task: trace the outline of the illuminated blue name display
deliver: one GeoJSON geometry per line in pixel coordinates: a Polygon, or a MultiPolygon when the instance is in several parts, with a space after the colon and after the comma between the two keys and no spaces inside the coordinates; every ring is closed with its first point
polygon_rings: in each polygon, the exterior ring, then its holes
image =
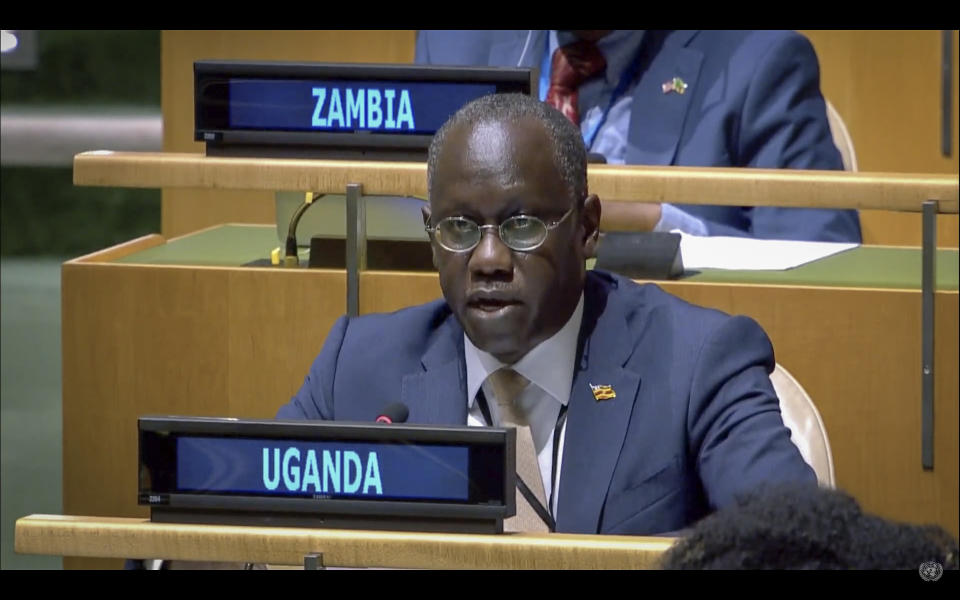
{"type": "Polygon", "coordinates": [[[289,447],[284,451],[281,465],[280,448],[263,448],[263,483],[267,490],[273,491],[280,488],[281,483],[288,492],[335,493],[356,494],[362,488],[362,494],[383,495],[378,456],[376,452],[368,452],[364,461],[358,453],[353,451],[321,450],[319,461],[317,450],[307,448],[304,455],[298,447],[289,447]],[[319,471],[322,463],[322,479],[319,471]]]}
{"type": "Polygon", "coordinates": [[[206,437],[182,437],[177,440],[177,488],[182,491],[245,493],[292,496],[369,498],[373,499],[408,498],[439,500],[467,500],[469,484],[468,447],[377,443],[306,442],[206,437]]]}
{"type": "Polygon", "coordinates": [[[457,110],[472,100],[497,91],[494,84],[435,82],[328,81],[231,79],[229,83],[229,124],[234,129],[351,132],[364,131],[421,135],[432,135],[457,110]]]}
{"type": "Polygon", "coordinates": [[[346,89],[342,100],[340,88],[314,87],[311,92],[317,98],[311,125],[316,128],[351,129],[362,129],[415,130],[415,126],[409,90],[403,89],[346,89]]]}

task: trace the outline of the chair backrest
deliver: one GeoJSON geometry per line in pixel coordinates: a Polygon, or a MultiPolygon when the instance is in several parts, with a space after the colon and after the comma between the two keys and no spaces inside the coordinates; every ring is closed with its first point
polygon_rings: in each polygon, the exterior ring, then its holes
{"type": "Polygon", "coordinates": [[[841,116],[834,106],[826,99],[826,105],[828,121],[833,141],[835,145],[841,153],[844,170],[849,171],[858,171],[858,166],[854,144],[847,128],[841,116]]]}
{"type": "Polygon", "coordinates": [[[830,446],[825,426],[817,409],[810,397],[800,384],[785,368],[778,364],[770,377],[774,388],[780,400],[781,412],[784,423],[791,431],[791,441],[798,447],[803,459],[815,470],[820,487],[835,488],[834,468],[830,446]]]}

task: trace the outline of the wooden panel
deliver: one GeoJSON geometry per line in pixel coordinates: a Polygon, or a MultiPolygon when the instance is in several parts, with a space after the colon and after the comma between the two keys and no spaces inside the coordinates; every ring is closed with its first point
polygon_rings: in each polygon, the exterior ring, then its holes
{"type": "Polygon", "coordinates": [[[275,224],[276,220],[275,194],[266,191],[248,190],[213,190],[165,188],[162,191],[162,233],[169,236],[179,236],[219,224],[228,223],[275,224]]]}
{"type": "MultiPolygon", "coordinates": [[[[919,246],[922,242],[922,215],[876,210],[864,210],[860,212],[863,244],[880,245],[919,246]]],[[[945,248],[957,248],[960,223],[957,215],[937,215],[937,246],[945,248]]]]}
{"type": "MultiPolygon", "coordinates": [[[[854,142],[860,168],[869,171],[941,173],[957,173],[960,166],[958,159],[958,121],[953,119],[953,156],[941,156],[941,32],[937,30],[910,31],[846,30],[802,30],[815,47],[821,67],[821,89],[842,116],[854,142]]],[[[958,60],[958,35],[953,31],[953,116],[957,114],[958,60]]]]}
{"type": "MultiPolygon", "coordinates": [[[[941,31],[803,30],[815,47],[821,66],[821,89],[842,116],[854,143],[860,168],[866,171],[944,173],[957,175],[960,155],[958,144],[958,34],[953,30],[952,71],[952,156],[941,155],[941,31]]],[[[865,244],[919,245],[921,240],[919,217],[869,211],[861,214],[865,244]]],[[[942,216],[938,221],[938,242],[940,246],[958,247],[958,218],[942,216]]]]}
{"type": "MultiPolygon", "coordinates": [[[[588,172],[590,189],[604,199],[611,200],[700,204],[815,207],[826,208],[888,208],[907,211],[920,211],[924,200],[940,200],[939,211],[946,213],[957,213],[960,185],[956,177],[937,175],[794,170],[591,165],[588,172]]],[[[425,163],[210,157],[198,154],[166,153],[87,152],[76,155],[74,162],[74,184],[79,185],[138,187],[188,187],[301,191],[308,190],[324,193],[339,193],[350,183],[362,183],[364,194],[427,197],[425,163]]]]}
{"type": "Polygon", "coordinates": [[[229,317],[231,325],[227,350],[230,368],[227,385],[230,408],[230,416],[250,418],[273,418],[277,410],[297,392],[335,321],[346,309],[346,278],[343,272],[312,269],[308,272],[289,269],[231,269],[229,273],[229,317]]]}
{"type": "MultiPolygon", "coordinates": [[[[103,186],[155,188],[204,188],[216,190],[310,191],[324,193],[344,193],[348,183],[363,183],[365,194],[426,196],[426,163],[299,159],[240,158],[213,157],[194,153],[109,152],[94,151],[78,154],[74,161],[74,184],[82,186],[103,186]]],[[[942,178],[932,180],[912,177],[904,185],[911,187],[921,185],[924,191],[931,191],[947,198],[958,193],[942,178]]]]}
{"type": "MultiPolygon", "coordinates": [[[[203,152],[203,143],[193,142],[193,62],[203,59],[279,60],[320,62],[411,63],[414,57],[415,30],[369,31],[334,30],[330,31],[238,31],[234,30],[192,31],[162,31],[162,107],[164,123],[164,151],[203,152]]],[[[162,194],[162,232],[168,236],[179,235],[224,222],[275,224],[274,200],[272,194],[261,192],[238,193],[218,191],[164,190],[162,194]]]]}
{"type": "MultiPolygon", "coordinates": [[[[146,414],[177,414],[269,418],[299,387],[333,322],[345,309],[345,275],[341,272],[314,270],[296,273],[287,270],[194,268],[68,262],[62,269],[63,429],[63,493],[65,514],[145,516],[146,510],[136,506],[136,417],[146,414]]],[[[116,567],[108,563],[67,561],[65,565],[72,568],[116,567]]]]}
{"type": "Polygon", "coordinates": [[[151,523],[138,519],[74,517],[51,515],[33,515],[16,520],[15,551],[33,554],[75,555],[120,557],[147,556],[170,559],[302,565],[306,553],[322,552],[324,566],[451,569],[656,569],[661,556],[674,542],[673,538],[654,537],[564,534],[521,534],[485,535],[252,527],[163,524],[151,523]]]}
{"type": "Polygon", "coordinates": [[[440,298],[442,294],[437,273],[428,273],[373,271],[361,272],[360,284],[359,309],[361,314],[392,312],[402,308],[420,304],[440,298]]]}
{"type": "MultiPolygon", "coordinates": [[[[922,514],[918,519],[943,523],[955,537],[960,537],[958,522],[960,510],[960,465],[960,444],[958,440],[958,428],[960,424],[960,379],[958,375],[958,358],[960,319],[957,295],[937,295],[935,306],[935,345],[934,462],[934,472],[922,474],[924,479],[933,479],[937,482],[932,487],[936,504],[936,512],[926,512],[915,507],[909,508],[911,500],[905,493],[901,495],[904,510],[912,510],[922,514]],[[947,517],[943,522],[937,515],[947,517]],[[951,514],[953,519],[951,527],[949,519],[951,514]]],[[[915,469],[920,452],[915,446],[906,458],[907,468],[915,469]]],[[[919,413],[917,398],[919,391],[914,396],[914,412],[919,413]]],[[[920,387],[919,383],[913,382],[913,390],[920,387]]]]}
{"type": "MultiPolygon", "coordinates": [[[[226,371],[219,357],[224,354],[228,326],[225,296],[226,272],[220,272],[202,282],[185,271],[164,274],[152,269],[131,269],[109,265],[66,263],[62,270],[63,428],[63,507],[66,514],[142,516],[147,513],[136,506],[137,466],[136,417],[141,414],[218,414],[226,411],[226,371]]],[[[65,568],[117,568],[119,564],[65,560],[65,568]]]]}
{"type": "Polygon", "coordinates": [[[588,168],[590,190],[602,199],[720,205],[778,206],[834,208],[878,208],[919,211],[924,200],[941,199],[939,210],[944,213],[957,213],[958,182],[956,177],[918,174],[761,169],[623,166],[619,165],[592,165],[588,168]]]}
{"type": "Polygon", "coordinates": [[[101,250],[76,258],[71,262],[107,262],[165,243],[165,239],[160,234],[150,234],[125,242],[109,248],[101,250]]]}
{"type": "MultiPolygon", "coordinates": [[[[800,381],[820,409],[830,437],[838,485],[860,499],[865,509],[890,518],[919,523],[936,522],[958,536],[958,469],[958,358],[958,293],[937,292],[936,327],[935,470],[926,473],[921,467],[920,292],[914,291],[660,282],[662,288],[690,302],[736,314],[748,314],[763,326],[774,344],[777,360],[800,381]]],[[[362,279],[361,307],[364,312],[386,312],[437,298],[440,292],[437,274],[369,272],[362,279]]]]}

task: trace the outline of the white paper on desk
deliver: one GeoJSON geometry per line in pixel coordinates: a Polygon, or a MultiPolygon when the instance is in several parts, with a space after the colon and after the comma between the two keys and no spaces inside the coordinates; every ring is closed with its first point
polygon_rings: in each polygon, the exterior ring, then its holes
{"type": "Polygon", "coordinates": [[[684,270],[702,269],[706,268],[736,270],[787,270],[857,247],[857,243],[816,242],[773,240],[719,236],[704,237],[691,235],[675,230],[682,235],[680,246],[684,270]]]}

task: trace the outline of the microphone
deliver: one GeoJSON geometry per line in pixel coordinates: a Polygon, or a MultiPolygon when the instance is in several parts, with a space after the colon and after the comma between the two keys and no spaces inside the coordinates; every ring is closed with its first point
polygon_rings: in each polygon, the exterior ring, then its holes
{"type": "Polygon", "coordinates": [[[285,250],[283,263],[285,267],[295,267],[299,265],[297,237],[296,232],[299,222],[305,211],[313,205],[313,200],[320,195],[312,192],[306,192],[304,203],[299,206],[291,218],[288,228],[288,234],[285,243],[285,250]]]}
{"type": "Polygon", "coordinates": [[[603,154],[590,152],[587,156],[587,162],[590,164],[607,164],[607,159],[603,154]]]}
{"type": "Polygon", "coordinates": [[[381,410],[381,414],[374,420],[378,423],[384,423],[388,424],[397,423],[405,423],[409,415],[409,410],[407,406],[400,402],[395,402],[387,405],[381,410]]]}

